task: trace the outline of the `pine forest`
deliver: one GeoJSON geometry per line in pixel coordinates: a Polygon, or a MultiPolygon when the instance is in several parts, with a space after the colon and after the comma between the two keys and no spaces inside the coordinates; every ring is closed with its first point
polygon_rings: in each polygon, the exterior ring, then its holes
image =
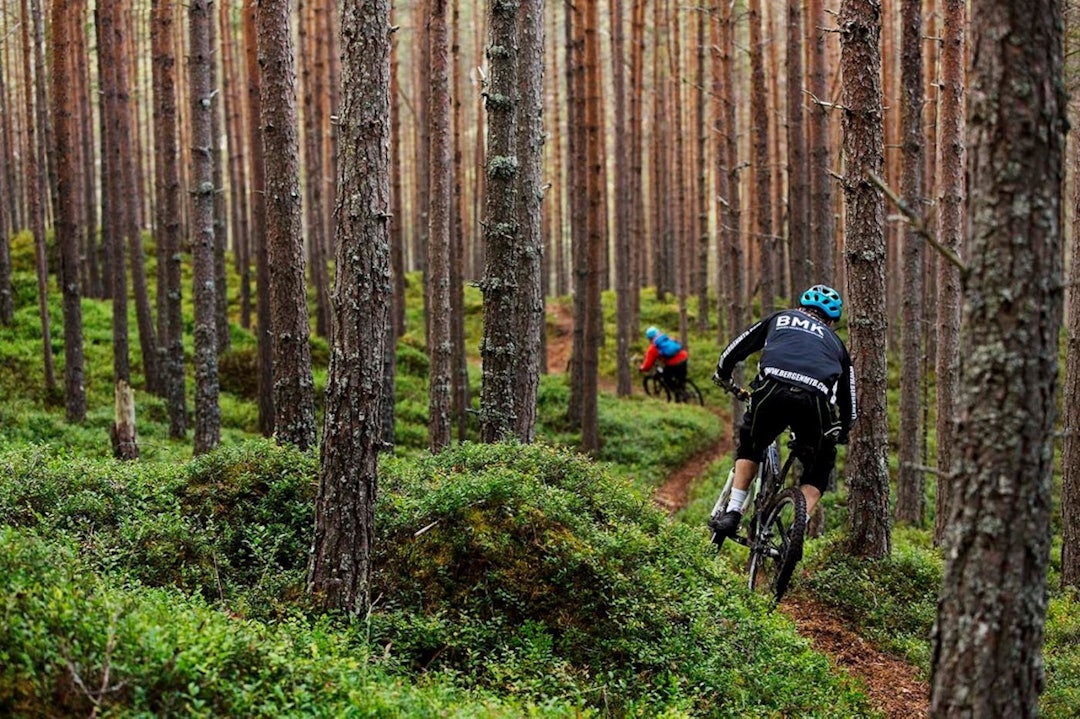
{"type": "Polygon", "coordinates": [[[1080,103],[1080,6],[1070,0],[716,0],[700,4],[650,0],[0,0],[0,715],[15,717],[702,717],[1063,718],[1080,716],[1080,103]]]}

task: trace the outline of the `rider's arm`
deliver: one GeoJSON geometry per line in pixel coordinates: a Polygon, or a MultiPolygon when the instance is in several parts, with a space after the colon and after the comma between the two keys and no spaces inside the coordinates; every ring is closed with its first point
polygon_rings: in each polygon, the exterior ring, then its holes
{"type": "Polygon", "coordinates": [[[646,372],[650,370],[659,357],[659,351],[655,343],[650,343],[643,362],[639,368],[639,372],[646,372]]]}
{"type": "Polygon", "coordinates": [[[717,364],[716,374],[723,380],[729,380],[736,364],[764,347],[768,332],[770,317],[762,320],[751,326],[732,341],[721,354],[717,364]]]}

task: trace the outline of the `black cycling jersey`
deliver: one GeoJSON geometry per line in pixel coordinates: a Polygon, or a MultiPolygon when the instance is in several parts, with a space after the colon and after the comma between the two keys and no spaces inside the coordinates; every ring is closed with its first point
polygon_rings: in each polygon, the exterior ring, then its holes
{"type": "Polygon", "coordinates": [[[808,387],[822,393],[839,407],[840,420],[845,431],[850,428],[857,415],[854,387],[855,381],[851,360],[845,345],[828,324],[809,313],[796,309],[789,309],[776,312],[753,325],[732,341],[721,354],[717,367],[720,379],[729,380],[736,364],[758,351],[762,351],[759,361],[758,377],[772,379],[796,386],[808,387]]]}

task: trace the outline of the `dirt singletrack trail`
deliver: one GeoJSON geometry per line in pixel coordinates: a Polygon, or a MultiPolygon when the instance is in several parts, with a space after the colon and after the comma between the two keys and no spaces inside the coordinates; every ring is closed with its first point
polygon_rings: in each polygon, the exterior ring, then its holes
{"type": "MultiPolygon", "coordinates": [[[[863,682],[872,705],[889,719],[914,719],[928,716],[929,702],[929,687],[927,682],[919,679],[918,670],[900,659],[879,651],[849,628],[841,617],[803,596],[786,596],[778,607],[794,621],[800,633],[811,640],[815,649],[831,658],[834,664],[863,682]]],[[[671,515],[688,505],[690,490],[714,461],[732,456],[732,445],[729,433],[725,431],[718,442],[700,452],[672,473],[654,493],[654,502],[671,515]]],[[[566,373],[572,346],[573,317],[569,308],[553,303],[549,308],[552,325],[547,338],[548,369],[553,373],[566,373]]],[[[614,392],[615,384],[610,379],[601,379],[599,388],[614,392]]],[[[727,415],[723,408],[712,408],[726,425],[727,415]]]]}

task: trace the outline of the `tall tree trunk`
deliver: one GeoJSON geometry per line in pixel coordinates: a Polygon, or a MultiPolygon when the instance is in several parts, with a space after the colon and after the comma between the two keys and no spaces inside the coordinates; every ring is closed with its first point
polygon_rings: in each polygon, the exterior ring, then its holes
{"type": "MultiPolygon", "coordinates": [[[[220,102],[214,102],[211,118],[211,138],[213,150],[213,180],[215,188],[214,222],[215,236],[214,258],[216,327],[218,335],[217,350],[220,354],[231,350],[231,334],[229,318],[228,285],[228,271],[226,259],[226,251],[228,247],[229,230],[225,192],[225,164],[222,158],[221,144],[223,135],[220,102]]],[[[211,51],[216,57],[220,52],[221,43],[216,40],[214,17],[212,15],[209,27],[211,51]]],[[[211,84],[215,87],[221,87],[218,76],[218,62],[211,62],[211,84]]],[[[234,249],[236,241],[234,237],[233,243],[234,249]]]]}
{"type": "Polygon", "coordinates": [[[833,210],[832,174],[830,144],[831,126],[828,103],[829,99],[826,77],[826,21],[823,0],[809,0],[807,19],[809,56],[808,67],[810,91],[814,99],[808,114],[808,131],[810,150],[809,190],[810,194],[810,239],[814,281],[831,283],[837,286],[841,284],[836,276],[835,255],[835,226],[833,210]]]}
{"type": "Polygon", "coordinates": [[[301,0],[298,8],[299,24],[298,34],[303,93],[305,178],[306,223],[308,230],[308,242],[311,285],[315,295],[315,332],[322,337],[329,336],[329,280],[326,262],[327,243],[325,218],[326,214],[322,179],[325,173],[321,139],[324,131],[321,102],[315,94],[325,88],[322,78],[316,71],[312,37],[318,34],[319,8],[310,0],[301,0]]]}
{"type": "Polygon", "coordinates": [[[60,251],[60,281],[63,297],[65,360],[65,403],[68,422],[82,422],[86,415],[86,401],[81,304],[78,261],[79,241],[75,219],[78,199],[74,196],[79,169],[75,162],[76,119],[72,117],[73,102],[68,93],[72,85],[71,40],[73,33],[82,31],[78,21],[82,13],[75,3],[65,0],[54,0],[50,48],[54,61],[51,92],[53,115],[57,124],[55,153],[57,160],[59,201],[56,235],[60,251]]]}
{"type": "MultiPolygon", "coordinates": [[[[938,154],[939,189],[937,234],[941,243],[951,251],[963,255],[964,202],[965,184],[964,172],[965,146],[964,87],[966,83],[965,54],[966,2],[962,0],[943,0],[941,108],[939,117],[938,154]]],[[[949,262],[939,262],[937,276],[937,308],[936,415],[937,481],[935,512],[934,541],[940,545],[944,540],[952,510],[959,458],[955,451],[960,368],[961,281],[959,269],[949,262]]]]}
{"type": "Polygon", "coordinates": [[[386,0],[350,0],[343,4],[341,16],[343,103],[339,121],[342,155],[338,164],[338,218],[330,367],[326,395],[326,407],[309,588],[323,607],[342,610],[354,618],[363,617],[370,604],[370,578],[377,476],[377,454],[382,436],[383,364],[389,325],[390,286],[389,245],[390,203],[389,192],[390,100],[390,3],[386,0]]]}
{"type": "MultiPolygon", "coordinates": [[[[56,392],[57,388],[51,342],[51,331],[48,307],[48,274],[43,197],[45,189],[38,138],[41,129],[37,127],[37,114],[35,110],[35,93],[28,89],[25,94],[26,114],[26,141],[23,149],[25,182],[27,201],[27,213],[35,244],[39,314],[41,318],[46,391],[51,394],[56,392]]],[[[45,83],[45,77],[35,78],[32,74],[30,30],[33,24],[29,11],[27,0],[21,0],[22,23],[21,28],[23,47],[22,69],[25,82],[29,84],[33,77],[35,83],[45,83]]],[[[72,409],[69,405],[69,418],[72,409]]]]}
{"type": "Polygon", "coordinates": [[[250,246],[254,250],[256,265],[257,385],[257,396],[259,412],[259,431],[266,436],[271,436],[275,426],[274,411],[273,327],[270,297],[270,274],[267,235],[266,208],[266,174],[263,150],[261,121],[262,117],[260,75],[258,64],[257,7],[254,3],[244,8],[243,19],[248,101],[248,143],[251,165],[250,180],[252,223],[250,246]]]}
{"type": "Polygon", "coordinates": [[[465,232],[466,200],[464,190],[467,184],[464,151],[464,116],[461,51],[461,0],[453,0],[451,49],[452,81],[451,97],[453,116],[453,144],[452,221],[450,229],[450,307],[452,416],[459,442],[464,442],[467,438],[470,398],[466,340],[464,299],[465,265],[465,232]]]}
{"type": "Polygon", "coordinates": [[[933,638],[931,716],[1036,717],[1045,680],[1042,652],[1047,605],[1047,568],[1050,549],[1057,377],[1062,303],[1062,206],[1066,115],[1062,41],[1063,11],[1057,0],[1018,5],[1004,0],[976,0],[971,7],[971,72],[967,133],[970,219],[968,272],[964,292],[964,348],[957,448],[960,464],[944,543],[943,583],[933,638]]]}
{"type": "Polygon", "coordinates": [[[786,56],[787,90],[787,150],[788,172],[788,235],[792,292],[799,293],[814,283],[810,278],[816,278],[811,258],[808,234],[810,219],[808,172],[804,118],[803,67],[803,13],[801,0],[788,0],[788,40],[786,56]]]}
{"type": "Polygon", "coordinates": [[[220,440],[220,421],[214,265],[214,193],[211,142],[211,115],[216,90],[211,83],[210,0],[192,0],[189,4],[189,54],[188,61],[192,125],[191,174],[193,183],[192,234],[191,240],[193,268],[195,403],[194,452],[200,454],[208,452],[217,446],[220,440]]]}
{"type": "Polygon", "coordinates": [[[221,38],[223,77],[223,105],[227,145],[229,149],[228,167],[231,226],[231,235],[233,239],[234,264],[239,277],[239,321],[242,328],[251,329],[251,271],[248,188],[244,141],[243,72],[235,57],[236,47],[232,17],[232,6],[228,3],[220,3],[219,34],[221,38]]]}
{"type": "MultiPolygon", "coordinates": [[[[12,268],[10,250],[10,240],[13,233],[13,220],[7,210],[6,202],[11,195],[9,172],[9,166],[14,155],[7,143],[7,133],[0,131],[0,324],[9,325],[14,321],[14,296],[11,281],[12,268]]],[[[8,118],[7,101],[6,67],[0,61],[0,116],[8,118]]]]}
{"type": "Polygon", "coordinates": [[[631,365],[629,347],[635,333],[632,321],[631,286],[631,237],[629,232],[630,216],[630,199],[629,194],[631,178],[628,173],[628,157],[626,103],[623,0],[611,0],[610,7],[612,26],[612,64],[614,115],[614,178],[615,206],[614,227],[616,290],[616,344],[617,394],[623,397],[631,395],[631,365]]]}
{"type": "Polygon", "coordinates": [[[881,177],[884,161],[880,44],[881,0],[843,0],[838,20],[841,37],[843,80],[843,147],[846,172],[844,190],[847,221],[845,249],[849,278],[849,331],[860,403],[860,419],[853,432],[846,468],[849,490],[849,550],[853,555],[879,559],[889,555],[891,549],[886,398],[887,360],[886,341],[884,209],[882,197],[870,176],[881,177]]]}
{"type": "MultiPolygon", "coordinates": [[[[736,21],[732,4],[724,2],[722,6],[720,24],[721,72],[723,79],[724,91],[721,98],[724,123],[723,143],[724,147],[723,154],[728,185],[725,207],[726,213],[724,252],[729,253],[729,277],[730,284],[729,327],[736,328],[747,326],[749,312],[746,305],[745,268],[746,263],[741,228],[742,219],[737,116],[738,97],[737,92],[738,85],[735,63],[735,41],[736,21]]],[[[731,431],[734,439],[742,406],[738,398],[733,396],[731,410],[731,431]]],[[[738,384],[742,384],[741,365],[733,371],[732,379],[738,384]]],[[[720,342],[727,342],[727,338],[720,338],[720,342]]]]}
{"type": "MultiPolygon", "coordinates": [[[[1061,507],[1062,524],[1061,587],[1080,587],[1080,215],[1077,211],[1080,206],[1080,184],[1074,181],[1072,231],[1069,241],[1070,265],[1069,269],[1065,375],[1065,381],[1062,406],[1064,431],[1061,468],[1062,474],[1061,507]]],[[[1076,143],[1076,133],[1073,127],[1073,165],[1074,179],[1080,164],[1080,143],[1076,143]]]]}
{"type": "Polygon", "coordinates": [[[488,146],[486,191],[485,254],[486,260],[485,277],[482,284],[485,318],[481,348],[483,367],[481,406],[481,436],[484,442],[496,442],[512,436],[516,420],[513,415],[516,372],[514,348],[517,344],[516,299],[513,282],[519,258],[520,224],[516,216],[519,164],[515,142],[518,130],[516,109],[519,103],[517,16],[519,5],[495,3],[490,7],[488,59],[490,63],[489,90],[485,102],[488,115],[488,146]]]}
{"type": "Polygon", "coordinates": [[[709,323],[708,273],[710,236],[709,229],[708,189],[709,185],[708,164],[708,135],[706,124],[707,87],[706,82],[706,29],[710,16],[705,9],[697,9],[694,14],[697,31],[696,45],[697,65],[697,86],[694,93],[696,114],[695,135],[697,142],[697,195],[695,199],[697,223],[696,277],[695,282],[698,299],[698,332],[706,333],[709,323]]]}
{"type": "Polygon", "coordinates": [[[429,84],[427,95],[429,104],[427,115],[430,125],[426,133],[429,143],[429,170],[427,175],[429,188],[427,284],[429,288],[428,316],[429,320],[429,448],[436,453],[451,444],[451,368],[450,297],[451,143],[450,132],[449,43],[447,0],[427,0],[428,50],[427,56],[431,64],[426,74],[429,84]]]}
{"type": "Polygon", "coordinates": [[[599,61],[600,49],[598,0],[584,0],[584,63],[585,85],[584,101],[585,117],[586,193],[588,208],[587,236],[585,242],[586,270],[585,285],[576,290],[585,294],[584,318],[585,322],[582,357],[582,400],[581,415],[582,447],[584,451],[594,453],[599,449],[600,441],[598,427],[598,386],[600,331],[602,320],[600,273],[604,248],[602,226],[604,222],[602,203],[601,145],[603,138],[600,132],[601,98],[600,90],[601,72],[599,61]]]}
{"type": "Polygon", "coordinates": [[[762,35],[761,0],[750,0],[749,5],[751,74],[750,81],[750,110],[753,121],[753,154],[755,185],[755,234],[760,253],[757,269],[762,313],[767,315],[773,311],[776,288],[776,279],[773,272],[775,247],[772,222],[771,177],[769,158],[769,113],[764,68],[764,47],[762,35]]]}
{"type": "Polygon", "coordinates": [[[299,178],[299,145],[296,103],[296,71],[290,29],[290,0],[260,0],[258,23],[263,152],[266,175],[266,240],[269,268],[274,390],[274,432],[278,443],[293,445],[303,451],[313,448],[316,442],[313,380],[311,362],[299,178]]]}
{"type": "MultiPolygon", "coordinates": [[[[903,234],[902,299],[902,326],[901,330],[902,366],[900,409],[900,452],[897,485],[896,521],[922,527],[925,510],[925,479],[920,452],[923,331],[923,239],[914,227],[908,226],[903,234]]],[[[904,0],[902,6],[903,27],[901,49],[901,132],[903,157],[902,194],[908,206],[920,212],[924,204],[922,178],[924,170],[922,112],[923,108],[922,45],[922,0],[904,0]]]]}
{"type": "Polygon", "coordinates": [[[184,358],[181,275],[180,209],[181,199],[179,181],[176,113],[174,27],[173,3],[166,0],[153,0],[152,40],[154,88],[154,124],[156,207],[156,233],[158,244],[158,263],[164,270],[159,272],[159,351],[169,416],[169,433],[172,438],[183,437],[187,429],[186,385],[184,358]]]}
{"type": "Polygon", "coordinates": [[[521,442],[532,442],[535,437],[538,386],[541,363],[541,337],[545,324],[545,308],[541,277],[541,258],[543,251],[542,216],[543,188],[542,166],[544,142],[543,103],[543,72],[544,50],[543,0],[522,0],[519,11],[518,83],[519,87],[517,155],[520,169],[517,176],[516,215],[520,224],[521,246],[516,279],[518,338],[514,387],[514,434],[521,442]]]}

